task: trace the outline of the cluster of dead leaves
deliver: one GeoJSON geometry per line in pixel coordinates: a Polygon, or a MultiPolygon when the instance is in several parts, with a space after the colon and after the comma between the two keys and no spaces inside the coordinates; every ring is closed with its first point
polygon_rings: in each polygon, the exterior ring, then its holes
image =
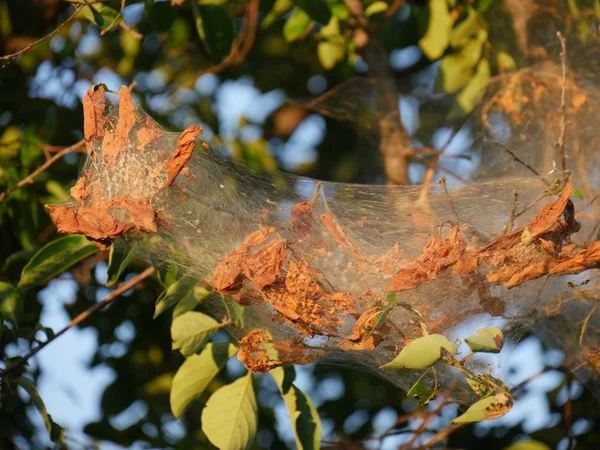
{"type": "Polygon", "coordinates": [[[569,179],[565,184],[559,197],[540,208],[537,214],[526,226],[520,227],[508,234],[497,237],[494,241],[482,248],[468,248],[461,236],[459,226],[454,226],[447,234],[445,239],[434,236],[418,258],[399,271],[389,282],[389,291],[398,291],[415,288],[423,283],[431,281],[444,269],[451,267],[454,274],[465,277],[479,268],[486,267],[486,277],[488,282],[498,284],[511,288],[546,275],[554,276],[578,273],[594,267],[600,260],[600,242],[595,241],[586,248],[576,252],[574,244],[568,244],[569,236],[578,231],[580,227],[574,216],[574,207],[570,197],[573,187],[569,179]]]}
{"type": "Polygon", "coordinates": [[[325,351],[306,349],[300,338],[274,341],[271,335],[266,331],[262,329],[256,329],[248,333],[240,342],[238,357],[241,362],[251,371],[257,373],[261,373],[269,371],[277,367],[293,364],[307,364],[325,355],[325,351]]]}
{"type": "MultiPolygon", "coordinates": [[[[130,194],[111,197],[101,182],[98,174],[89,170],[85,171],[71,191],[72,196],[78,204],[46,206],[60,233],[83,234],[102,248],[106,248],[116,237],[134,231],[145,233],[155,232],[164,221],[158,220],[156,211],[151,207],[151,199],[158,190],[170,186],[192,156],[195,146],[195,140],[202,132],[202,128],[193,124],[181,133],[174,154],[164,163],[160,163],[153,167],[136,166],[139,172],[130,174],[130,179],[139,181],[130,187],[130,194]]],[[[145,149],[162,136],[163,132],[153,120],[138,111],[127,87],[120,87],[118,117],[109,115],[111,106],[105,101],[106,87],[100,84],[89,89],[83,100],[84,114],[84,137],[87,151],[95,166],[107,171],[124,169],[116,167],[126,152],[137,152],[142,159],[145,149]]]]}

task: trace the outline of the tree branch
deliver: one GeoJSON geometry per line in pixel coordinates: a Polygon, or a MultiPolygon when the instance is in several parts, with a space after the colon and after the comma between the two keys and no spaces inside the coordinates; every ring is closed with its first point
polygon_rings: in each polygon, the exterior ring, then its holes
{"type": "Polygon", "coordinates": [[[118,288],[113,291],[103,300],[95,304],[74,318],[62,329],[52,337],[33,349],[18,361],[0,372],[0,380],[4,379],[7,374],[12,371],[25,365],[27,361],[49,344],[62,335],[67,331],[77,325],[81,324],[95,312],[110,304],[124,293],[136,286],[142,281],[152,275],[155,271],[155,267],[149,267],[129,281],[121,284],[118,288]]]}
{"type": "Polygon", "coordinates": [[[16,184],[8,188],[2,193],[0,193],[0,202],[4,201],[6,197],[16,190],[27,184],[31,184],[35,178],[46,170],[57,161],[67,154],[73,151],[78,151],[83,148],[84,140],[80,140],[80,141],[63,149],[48,159],[43,164],[30,174],[16,184]]]}

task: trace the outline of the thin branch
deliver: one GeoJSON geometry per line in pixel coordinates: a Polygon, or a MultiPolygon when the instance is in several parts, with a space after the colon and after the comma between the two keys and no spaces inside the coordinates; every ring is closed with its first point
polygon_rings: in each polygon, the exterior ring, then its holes
{"type": "Polygon", "coordinates": [[[119,18],[121,18],[123,10],[124,9],[126,0],[121,0],[121,2],[120,9],[118,13],[108,26],[107,28],[103,29],[100,33],[101,37],[102,36],[104,35],[114,27],[119,18]]]}
{"type": "Polygon", "coordinates": [[[567,169],[566,164],[565,140],[566,128],[566,105],[565,101],[567,82],[567,72],[566,49],[566,40],[559,30],[557,32],[557,36],[560,41],[562,49],[560,54],[562,67],[562,80],[561,103],[560,107],[561,113],[561,123],[559,137],[556,145],[557,145],[560,151],[561,159],[561,165],[563,173],[567,169]]]}
{"type": "Polygon", "coordinates": [[[518,191],[514,191],[513,194],[513,205],[511,209],[509,218],[504,226],[502,230],[502,234],[505,234],[511,231],[514,225],[514,221],[518,204],[518,191]]]}
{"type": "Polygon", "coordinates": [[[27,184],[31,184],[35,178],[46,170],[57,161],[67,154],[73,151],[80,151],[84,145],[84,140],[80,140],[80,141],[63,149],[51,157],[33,172],[16,184],[8,188],[2,193],[0,193],[0,202],[4,201],[5,198],[13,192],[27,184]]]}
{"type": "Polygon", "coordinates": [[[451,208],[453,214],[457,223],[460,223],[460,219],[458,215],[457,211],[451,198],[447,189],[446,183],[446,179],[443,175],[438,181],[438,185],[439,184],[442,186],[443,190],[451,208]]]}
{"type": "Polygon", "coordinates": [[[0,372],[0,379],[4,379],[7,374],[12,371],[23,366],[26,362],[40,351],[46,346],[62,335],[67,331],[75,326],[79,325],[91,316],[95,312],[110,304],[124,293],[138,285],[142,281],[155,273],[155,267],[149,267],[129,281],[123,283],[116,289],[106,296],[104,300],[100,301],[81,313],[70,321],[67,325],[52,337],[33,349],[18,361],[0,372]]]}
{"type": "MultiPolygon", "coordinates": [[[[542,175],[528,163],[520,158],[509,148],[503,144],[497,141],[487,138],[489,137],[484,137],[484,140],[491,143],[501,147],[518,163],[522,165],[539,178],[542,175]]],[[[549,183],[545,180],[543,180],[546,185],[549,186],[549,183]]]]}
{"type": "Polygon", "coordinates": [[[41,38],[29,44],[22,49],[18,51],[4,56],[0,56],[0,60],[8,60],[13,59],[26,52],[32,48],[36,46],[42,42],[55,35],[66,25],[76,17],[76,16],[83,7],[87,6],[86,4],[82,4],[76,7],[72,15],[64,21],[54,30],[48,34],[41,38]]]}

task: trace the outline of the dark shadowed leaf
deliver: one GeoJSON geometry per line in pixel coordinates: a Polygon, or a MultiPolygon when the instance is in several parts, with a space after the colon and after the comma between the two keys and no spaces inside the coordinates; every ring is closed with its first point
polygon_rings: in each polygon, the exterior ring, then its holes
{"type": "Polygon", "coordinates": [[[317,410],[311,401],[309,397],[293,384],[295,373],[293,366],[275,368],[269,372],[274,379],[284,400],[289,413],[295,435],[296,445],[298,449],[309,450],[316,450],[321,448],[321,422],[317,410]]]}
{"type": "Polygon", "coordinates": [[[437,375],[434,368],[430,368],[424,372],[421,376],[414,384],[407,393],[407,396],[415,398],[419,406],[423,406],[428,403],[431,399],[437,395],[438,385],[437,375]]]}
{"type": "Polygon", "coordinates": [[[117,238],[111,246],[109,255],[106,286],[110,286],[114,285],[133,258],[135,254],[135,250],[138,244],[137,241],[130,245],[127,244],[123,238],[117,238]]]}
{"type": "Polygon", "coordinates": [[[293,3],[303,10],[313,19],[323,25],[327,24],[331,18],[331,12],[323,0],[293,0],[293,3]]]}
{"type": "Polygon", "coordinates": [[[35,254],[23,269],[18,286],[19,290],[43,284],[70,268],[85,258],[94,254],[99,250],[97,246],[89,242],[84,236],[76,235],[69,235],[57,239],[47,244],[35,254]]]}
{"type": "Polygon", "coordinates": [[[47,410],[34,382],[26,377],[20,377],[9,380],[11,384],[22,387],[30,397],[33,404],[40,413],[46,428],[51,437],[58,439],[62,433],[60,431],[60,427],[55,423],[53,421],[47,410]]]}
{"type": "Polygon", "coordinates": [[[194,14],[198,34],[211,58],[214,63],[218,63],[222,61],[229,55],[234,38],[233,24],[233,20],[225,7],[217,5],[198,5],[192,1],[192,7],[194,14]]]}
{"type": "Polygon", "coordinates": [[[185,276],[169,286],[158,298],[155,307],[154,318],[158,317],[164,311],[186,297],[194,288],[194,286],[198,283],[198,279],[193,277],[185,276]]]}

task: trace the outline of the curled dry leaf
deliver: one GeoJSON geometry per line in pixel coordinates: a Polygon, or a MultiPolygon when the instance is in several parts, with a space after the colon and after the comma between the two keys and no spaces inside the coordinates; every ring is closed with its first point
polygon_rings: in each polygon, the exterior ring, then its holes
{"type": "Polygon", "coordinates": [[[91,87],[87,92],[83,99],[84,123],[84,136],[87,153],[92,155],[92,141],[104,137],[106,121],[104,114],[106,105],[104,95],[107,90],[105,84],[98,84],[91,87]]]}
{"type": "Polygon", "coordinates": [[[202,126],[191,125],[183,131],[178,139],[177,146],[174,156],[168,162],[166,166],[167,180],[164,186],[170,186],[192,156],[195,146],[195,139],[202,134],[203,130],[202,126]]]}
{"type": "Polygon", "coordinates": [[[238,356],[239,360],[251,371],[257,373],[261,373],[269,371],[277,367],[292,364],[307,364],[323,356],[324,352],[306,349],[300,339],[282,340],[274,342],[272,336],[266,331],[262,329],[251,330],[241,341],[238,356]]]}

